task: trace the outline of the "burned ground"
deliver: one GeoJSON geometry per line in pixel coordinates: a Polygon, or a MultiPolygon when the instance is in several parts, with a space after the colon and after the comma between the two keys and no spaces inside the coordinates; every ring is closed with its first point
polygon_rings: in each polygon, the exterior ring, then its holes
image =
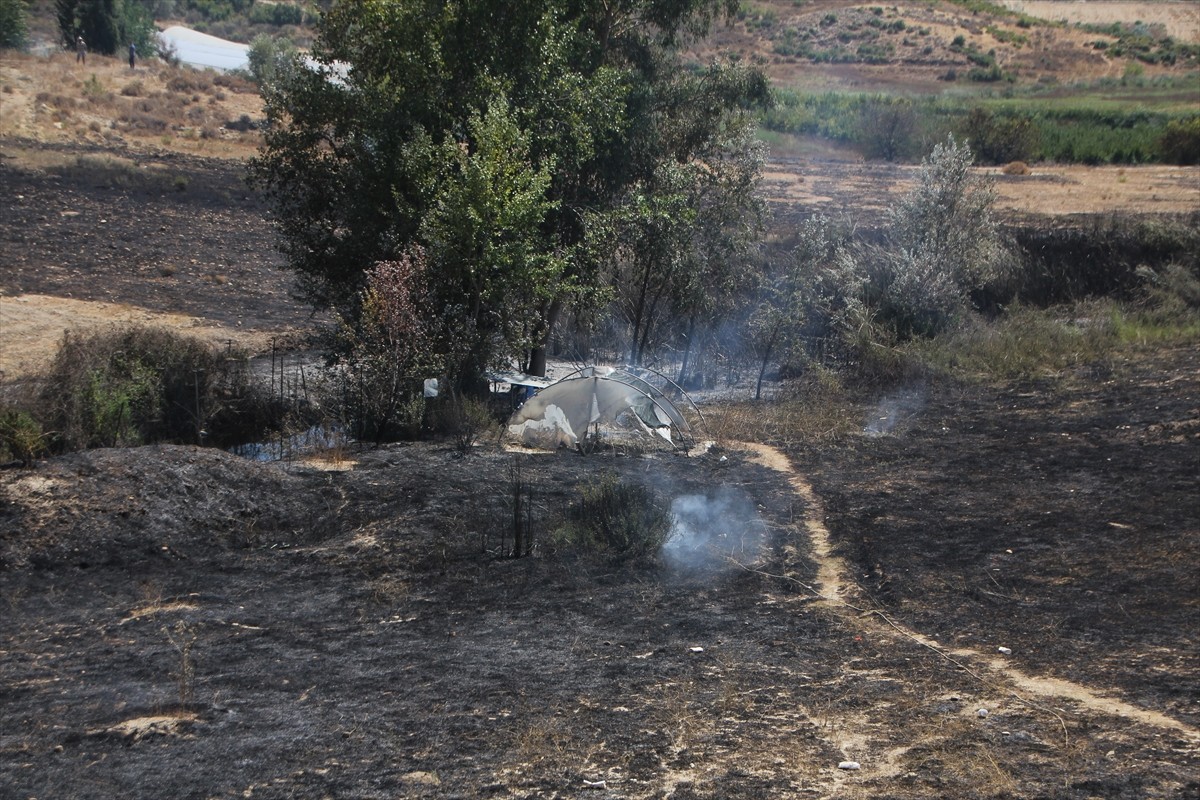
{"type": "Polygon", "coordinates": [[[870,436],[823,454],[795,453],[824,501],[842,554],[856,565],[872,597],[941,641],[991,651],[1009,645],[1026,668],[1116,690],[1131,702],[1157,708],[1194,727],[1200,722],[1200,703],[1185,676],[1198,674],[1197,621],[1200,617],[1200,491],[1200,358],[1190,349],[1161,352],[1058,379],[1001,386],[934,389],[925,400],[911,390],[894,435],[870,436]]]}
{"type": "MultiPolygon", "coordinates": [[[[793,475],[760,465],[731,445],[700,457],[521,456],[524,479],[534,488],[536,557],[501,558],[515,455],[482,448],[465,458],[435,444],[362,451],[337,469],[249,462],[215,450],[165,446],[64,455],[0,475],[0,797],[524,797],[1175,798],[1200,794],[1196,657],[1200,369],[1195,352],[1147,350],[1138,361],[1100,365],[1042,382],[983,385],[934,381],[862,406],[862,425],[878,432],[787,451],[793,475]],[[551,538],[561,508],[608,469],[648,483],[669,497],[735,498],[742,515],[712,528],[714,556],[704,563],[635,565],[566,553],[551,538]],[[839,569],[850,606],[819,598],[821,567],[839,569]],[[828,535],[831,558],[814,547],[815,528],[828,535]]],[[[278,332],[307,320],[288,295],[261,206],[240,194],[240,170],[227,163],[119,153],[115,167],[99,152],[6,142],[0,177],[13,191],[0,214],[4,291],[122,302],[278,332]],[[29,166],[28,148],[48,157],[50,166],[29,166]]]]}
{"type": "Polygon", "coordinates": [[[310,310],[290,297],[291,275],[282,270],[282,257],[273,249],[271,228],[263,204],[247,187],[243,163],[161,152],[153,154],[85,145],[61,145],[9,140],[0,155],[0,176],[6,196],[0,208],[0,241],[5,269],[0,277],[0,289],[5,295],[44,294],[81,300],[119,302],[157,311],[185,313],[221,323],[229,328],[266,329],[282,332],[310,323],[310,310]]]}
{"type": "Polygon", "coordinates": [[[1184,797],[1200,788],[1195,732],[1194,500],[1184,495],[1195,410],[1190,387],[1139,379],[1193,363],[1187,355],[1131,373],[1120,390],[1160,408],[1109,427],[1103,413],[1089,419],[1071,392],[931,391],[923,409],[889,433],[794,456],[829,506],[827,516],[796,494],[786,477],[727,449],[697,457],[459,454],[433,446],[395,446],[356,454],[354,469],[322,470],[299,464],[255,464],[207,449],[160,447],[70,455],[0,477],[4,659],[0,780],[5,796],[360,797],[804,797],[1184,797]],[[562,508],[606,470],[649,484],[665,496],[744,497],[768,535],[748,550],[740,535],[758,521],[743,517],[714,520],[706,562],[637,565],[561,552],[551,537],[562,508]],[[1174,727],[1155,727],[1071,699],[1034,695],[986,664],[999,643],[1023,669],[1065,678],[1171,717],[1174,727]],[[819,574],[805,523],[825,516],[834,548],[859,571],[846,576],[856,605],[883,610],[892,622],[814,597],[819,574]],[[538,556],[517,560],[500,557],[513,469],[517,461],[534,497],[538,556]],[[910,628],[957,650],[936,652],[903,632],[910,628]],[[1084,473],[1093,475],[1091,499],[1071,498],[1084,473]],[[1064,434],[1093,437],[1085,454],[1062,442],[1064,434]]]}

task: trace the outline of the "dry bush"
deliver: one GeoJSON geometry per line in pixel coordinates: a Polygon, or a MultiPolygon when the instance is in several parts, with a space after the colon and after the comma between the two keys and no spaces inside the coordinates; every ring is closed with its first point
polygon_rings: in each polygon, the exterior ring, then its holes
{"type": "Polygon", "coordinates": [[[1029,175],[1031,171],[1028,165],[1022,161],[1013,161],[1005,165],[1001,170],[1003,174],[1020,176],[1029,175]]]}
{"type": "Polygon", "coordinates": [[[196,92],[207,92],[213,88],[213,74],[206,71],[187,70],[178,70],[166,83],[167,89],[173,92],[190,94],[196,92]]]}
{"type": "Polygon", "coordinates": [[[120,92],[122,96],[131,97],[142,97],[145,93],[145,87],[142,81],[138,80],[135,80],[123,87],[120,92]]]}
{"type": "Polygon", "coordinates": [[[100,92],[102,93],[89,94],[86,99],[88,108],[94,112],[110,109],[115,102],[116,96],[113,92],[100,92]]]}
{"type": "Polygon", "coordinates": [[[53,432],[55,449],[67,451],[99,446],[126,446],[159,441],[194,442],[202,438],[225,439],[221,426],[231,429],[256,415],[252,412],[258,395],[240,361],[219,353],[204,343],[166,329],[125,325],[89,335],[66,334],[43,382],[36,413],[53,432]]]}
{"type": "Polygon", "coordinates": [[[213,76],[212,81],[214,85],[228,89],[233,92],[239,94],[256,94],[259,90],[257,84],[252,80],[238,73],[219,73],[213,76]]]}
{"type": "Polygon", "coordinates": [[[782,396],[768,403],[751,401],[727,403],[706,408],[705,417],[718,443],[728,446],[740,441],[771,442],[787,445],[815,446],[826,445],[861,428],[862,410],[852,394],[835,372],[820,368],[809,370],[800,378],[790,383],[782,396]]]}
{"type": "Polygon", "coordinates": [[[151,133],[161,133],[169,129],[169,122],[156,115],[134,109],[122,113],[117,119],[122,123],[128,128],[151,133]]]}
{"type": "Polygon", "coordinates": [[[37,103],[52,108],[70,110],[76,108],[77,104],[76,99],[59,94],[47,92],[40,92],[34,97],[37,103]]]}
{"type": "Polygon", "coordinates": [[[450,436],[459,452],[468,453],[478,442],[493,440],[499,441],[501,433],[499,423],[492,411],[484,401],[471,397],[452,395],[439,404],[435,422],[437,431],[450,436]]]}

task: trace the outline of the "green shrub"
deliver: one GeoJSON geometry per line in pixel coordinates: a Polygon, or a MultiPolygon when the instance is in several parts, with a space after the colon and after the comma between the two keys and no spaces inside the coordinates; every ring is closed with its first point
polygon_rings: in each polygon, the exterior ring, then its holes
{"type": "Polygon", "coordinates": [[[25,46],[28,33],[28,12],[24,0],[0,0],[0,48],[20,48],[25,46]]]}
{"type": "Polygon", "coordinates": [[[127,358],[119,352],[105,367],[90,370],[87,374],[87,381],[80,396],[83,427],[90,432],[88,445],[105,447],[138,445],[142,443],[142,428],[160,415],[162,389],[157,372],[137,357],[127,358]]]}
{"type": "Polygon", "coordinates": [[[1039,132],[1032,119],[1023,115],[998,115],[978,106],[970,111],[960,129],[961,136],[968,141],[981,163],[996,164],[1030,160],[1037,150],[1039,143],[1039,132]]]}
{"type": "Polygon", "coordinates": [[[657,554],[670,535],[672,523],[669,507],[654,491],[640,484],[623,481],[613,474],[604,474],[598,481],[583,488],[580,499],[569,508],[558,538],[563,543],[583,550],[602,552],[622,559],[647,557],[657,554]]]}
{"type": "Polygon", "coordinates": [[[950,137],[923,161],[918,183],[909,193],[895,202],[889,213],[888,242],[881,247],[869,248],[862,257],[862,271],[867,277],[865,299],[881,321],[891,325],[900,342],[912,336],[932,335],[943,329],[971,305],[972,292],[1006,282],[1011,262],[1001,237],[994,211],[994,187],[970,171],[974,158],[969,146],[950,137]]]}
{"type": "Polygon", "coordinates": [[[14,459],[27,466],[45,451],[45,436],[41,424],[25,411],[10,409],[0,413],[0,460],[14,459]]]}
{"type": "Polygon", "coordinates": [[[161,328],[130,326],[88,335],[66,334],[50,367],[39,402],[42,417],[54,430],[53,445],[63,451],[109,446],[126,446],[154,442],[196,442],[204,438],[218,442],[226,438],[209,424],[222,419],[233,423],[244,405],[256,401],[256,393],[250,386],[248,373],[233,352],[221,355],[201,342],[161,328]]]}
{"type": "Polygon", "coordinates": [[[261,87],[270,87],[289,78],[299,67],[299,54],[294,44],[286,37],[259,35],[252,42],[248,51],[249,72],[253,80],[261,87]]]}
{"type": "Polygon", "coordinates": [[[258,24],[268,24],[276,26],[291,25],[300,25],[303,21],[303,10],[298,6],[280,2],[268,4],[257,4],[251,7],[248,16],[250,22],[258,24]]]}
{"type": "Polygon", "coordinates": [[[1188,119],[1170,120],[1158,141],[1158,148],[1164,162],[1181,165],[1193,165],[1200,164],[1200,116],[1195,116],[1188,119]]]}

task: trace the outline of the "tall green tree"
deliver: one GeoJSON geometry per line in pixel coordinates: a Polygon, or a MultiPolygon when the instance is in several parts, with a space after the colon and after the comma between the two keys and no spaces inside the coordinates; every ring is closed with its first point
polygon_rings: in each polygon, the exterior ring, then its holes
{"type": "Polygon", "coordinates": [[[111,56],[131,43],[135,44],[141,54],[148,55],[155,52],[153,17],[147,5],[137,0],[55,0],[55,8],[61,41],[69,49],[74,49],[77,35],[83,37],[90,51],[111,56]]]}
{"type": "Polygon", "coordinates": [[[708,329],[717,326],[737,295],[755,284],[749,251],[761,234],[765,209],[755,192],[763,160],[763,146],[755,140],[755,108],[768,100],[765,86],[757,74],[733,64],[677,75],[657,88],[679,112],[654,126],[662,154],[652,176],[637,181],[627,190],[612,213],[598,212],[591,234],[611,240],[597,249],[606,255],[606,277],[616,301],[615,306],[629,333],[629,361],[638,364],[662,343],[683,344],[684,356],[681,377],[685,376],[693,343],[708,329]]]}
{"type": "Polygon", "coordinates": [[[524,351],[531,367],[560,309],[582,298],[603,295],[602,270],[610,255],[589,246],[588,226],[609,223],[639,186],[658,192],[657,175],[690,165],[750,92],[765,96],[765,81],[722,84],[724,94],[681,91],[683,73],[672,48],[737,7],[732,0],[364,0],[333,4],[322,21],[313,53],[322,68],[302,71],[265,91],[272,125],[251,174],[276,205],[282,247],[309,301],[354,314],[366,269],[377,261],[394,259],[413,243],[425,247],[429,257],[429,291],[455,384],[469,386],[486,369],[524,351]]]}
{"type": "Polygon", "coordinates": [[[26,0],[0,0],[0,48],[19,48],[25,45],[28,29],[28,12],[26,0]]]}

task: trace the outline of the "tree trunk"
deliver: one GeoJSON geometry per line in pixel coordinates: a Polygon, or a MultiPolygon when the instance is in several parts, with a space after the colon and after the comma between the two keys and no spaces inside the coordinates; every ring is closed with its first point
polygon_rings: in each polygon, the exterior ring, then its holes
{"type": "Polygon", "coordinates": [[[635,306],[632,322],[632,338],[630,352],[630,361],[632,365],[640,366],[642,356],[640,344],[642,340],[642,327],[644,320],[646,303],[652,269],[651,263],[647,262],[643,273],[640,290],[635,306]]]}
{"type": "Polygon", "coordinates": [[[696,316],[694,312],[689,319],[688,328],[686,335],[686,346],[682,357],[682,361],[676,382],[684,386],[687,376],[687,370],[692,348],[696,322],[696,316]]]}
{"type": "Polygon", "coordinates": [[[778,337],[778,327],[772,333],[768,341],[760,366],[756,386],[755,401],[761,400],[761,390],[766,368],[778,337]]]}
{"type": "Polygon", "coordinates": [[[539,377],[546,377],[547,345],[558,317],[561,312],[562,302],[556,298],[550,305],[541,324],[542,328],[535,337],[536,343],[529,353],[526,369],[527,374],[539,377]]]}

